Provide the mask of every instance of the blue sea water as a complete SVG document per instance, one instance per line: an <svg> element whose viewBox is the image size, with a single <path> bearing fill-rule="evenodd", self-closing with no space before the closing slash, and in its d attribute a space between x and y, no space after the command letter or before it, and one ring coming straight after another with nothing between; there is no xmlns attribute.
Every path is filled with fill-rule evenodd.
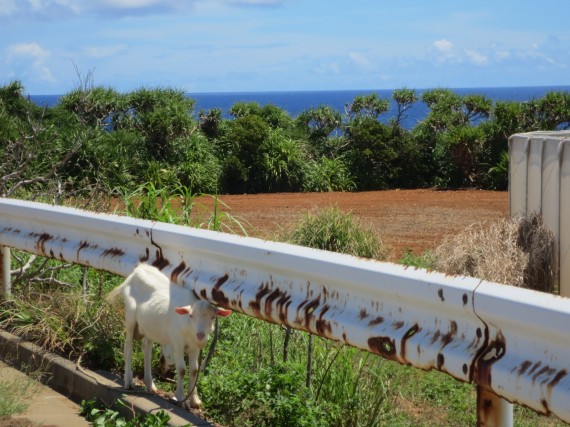
<svg viewBox="0 0 570 427"><path fill-rule="evenodd" d="M195 112L206 111L215 108L221 109L225 118L229 117L228 110L237 102L256 102L263 106L271 104L283 109L294 117L311 108L324 105L329 106L344 114L346 104L351 102L356 96L376 93L382 98L391 100L392 90L344 90L340 91L301 91L279 92L239 92L217 93L188 93L187 95L196 102ZM540 87L509 87L487 88L465 88L451 89L460 95L475 94L483 95L494 101L513 101L522 102L543 97L547 93L553 91L563 91L570 92L570 86L542 86ZM417 101L407 113L407 117L402 125L408 128L412 128L427 115L429 109L423 102ZM50 107L55 106L59 100L60 95L31 95L30 99L38 105ZM396 115L396 105L392 100L390 110L380 118L386 121ZM425 90L416 90L419 99Z"/></svg>

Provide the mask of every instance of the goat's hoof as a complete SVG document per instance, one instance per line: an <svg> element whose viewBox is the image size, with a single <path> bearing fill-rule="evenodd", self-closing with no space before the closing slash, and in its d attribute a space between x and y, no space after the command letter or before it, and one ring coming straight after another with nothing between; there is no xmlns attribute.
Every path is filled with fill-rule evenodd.
<svg viewBox="0 0 570 427"><path fill-rule="evenodd" d="M182 407L188 411L193 410L191 409L197 410L201 409L201 402L191 402L187 400L188 401L183 402Z"/></svg>
<svg viewBox="0 0 570 427"><path fill-rule="evenodd" d="M194 398L196 399L189 399L188 402L190 408L195 409L200 409L202 405L202 403L200 399L198 398Z"/></svg>

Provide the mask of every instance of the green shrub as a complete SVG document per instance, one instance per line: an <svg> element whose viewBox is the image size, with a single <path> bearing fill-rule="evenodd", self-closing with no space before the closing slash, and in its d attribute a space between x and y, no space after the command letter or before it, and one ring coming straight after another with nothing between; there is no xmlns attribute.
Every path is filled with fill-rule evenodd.
<svg viewBox="0 0 570 427"><path fill-rule="evenodd" d="M349 169L342 158L338 157L333 159L323 157L316 161L310 161L305 176L305 180L303 188L306 191L315 191L319 192L332 191L350 191L356 189L355 182L350 174Z"/></svg>
<svg viewBox="0 0 570 427"><path fill-rule="evenodd" d="M279 365L273 366L265 366L256 371L236 369L230 365L217 364L211 369L216 374L203 376L201 383L201 395L209 413L216 418L219 423L230 426L272 427L321 426L330 426L330 412L326 405L317 405L310 390L305 387L303 375L296 372L289 367Z"/></svg>
<svg viewBox="0 0 570 427"><path fill-rule="evenodd" d="M295 191L299 191L304 178L304 173L307 167L306 154L304 147L300 142L287 137L281 131L275 130L270 133L265 145L263 155L264 188L268 191L274 192Z"/></svg>
<svg viewBox="0 0 570 427"><path fill-rule="evenodd" d="M342 212L338 207L324 209L317 213L307 213L286 239L292 243L304 246L368 258L383 259L387 257L388 251L383 246L374 232L364 228L358 219L351 214Z"/></svg>

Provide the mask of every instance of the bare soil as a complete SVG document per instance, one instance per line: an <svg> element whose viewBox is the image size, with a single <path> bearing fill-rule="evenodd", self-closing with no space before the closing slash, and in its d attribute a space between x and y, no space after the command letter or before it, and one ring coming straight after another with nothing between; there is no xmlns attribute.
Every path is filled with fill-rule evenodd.
<svg viewBox="0 0 570 427"><path fill-rule="evenodd" d="M298 222L306 212L334 206L359 218L364 225L374 231L392 251L390 260L398 261L408 250L417 255L422 255L426 250L436 248L447 235L454 234L477 222L495 221L508 216L508 192L473 190L441 191L428 189L420 190L396 190L348 193L289 193L246 195L228 195L218 197L221 204L217 209L227 212L237 219L247 230L249 236L267 239L274 239ZM211 210L212 201L208 199L202 199L198 203Z"/></svg>

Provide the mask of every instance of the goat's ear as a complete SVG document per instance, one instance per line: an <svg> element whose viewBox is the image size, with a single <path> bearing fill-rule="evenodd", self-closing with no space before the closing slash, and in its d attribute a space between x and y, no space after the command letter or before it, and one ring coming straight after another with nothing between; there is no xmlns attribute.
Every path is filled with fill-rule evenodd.
<svg viewBox="0 0 570 427"><path fill-rule="evenodd" d="M232 313L231 310L229 310L221 308L217 307L219 308L216 308L216 314L217 316L226 317L230 315Z"/></svg>
<svg viewBox="0 0 570 427"><path fill-rule="evenodd" d="M177 314L186 315L191 315L192 313L192 311L191 306L186 306L184 307L175 307L175 311Z"/></svg>

